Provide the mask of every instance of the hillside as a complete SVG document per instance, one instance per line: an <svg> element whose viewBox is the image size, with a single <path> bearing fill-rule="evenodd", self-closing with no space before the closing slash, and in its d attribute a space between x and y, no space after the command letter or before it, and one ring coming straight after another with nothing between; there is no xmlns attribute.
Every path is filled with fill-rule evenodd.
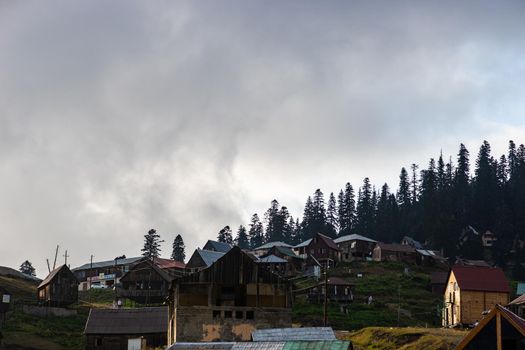
<svg viewBox="0 0 525 350"><path fill-rule="evenodd" d="M83 349L83 338L82 334L90 307L106 307L111 304L114 296L113 292L108 290L95 290L79 294L79 304L71 306L79 312L76 316L64 317L39 317L26 314L22 312L22 305L36 304L36 293L38 281L13 273L13 269L1 267L0 272L0 285L4 287L11 292L13 296L11 309L7 314L6 324L3 333L4 337L1 349L40 350L48 350Z"/></svg>
<svg viewBox="0 0 525 350"><path fill-rule="evenodd" d="M379 350L418 350L422 349L429 350L450 350L454 349L456 344L466 335L466 331L453 330L449 329L423 328L394 328L368 327L352 333L346 333L338 332L338 339L348 339L352 340L355 350L366 350L370 349Z"/></svg>
<svg viewBox="0 0 525 350"><path fill-rule="evenodd" d="M356 330L364 327L375 326L410 326L419 327L432 326L436 327L440 326L439 310L441 303L441 296L432 294L430 290L430 275L431 269L411 265L405 274L405 265L398 263L357 262L350 264L342 264L328 273L332 276L336 276L344 278L355 284L354 291L354 301L349 307L348 315L341 313L339 305L334 303L329 304L328 311L328 324L336 329L345 330ZM306 325L322 325L323 306L319 304L310 304L306 302L304 297L300 297L294 306L294 322ZM365 304L364 299L368 296L372 296L374 302L370 305ZM362 278L357 278L357 273L362 274Z"/></svg>

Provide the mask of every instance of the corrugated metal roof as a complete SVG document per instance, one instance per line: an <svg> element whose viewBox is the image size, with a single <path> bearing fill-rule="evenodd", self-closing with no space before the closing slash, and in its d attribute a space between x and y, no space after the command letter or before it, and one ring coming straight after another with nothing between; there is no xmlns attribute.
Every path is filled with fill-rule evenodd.
<svg viewBox="0 0 525 350"><path fill-rule="evenodd" d="M343 242L357 240L364 241L372 243L376 243L377 241L374 240L364 236L357 234L349 234L351 235L347 235L339 237L335 239L334 240L335 243L341 243Z"/></svg>
<svg viewBox="0 0 525 350"><path fill-rule="evenodd" d="M205 263L208 267L212 265L212 264L220 258L225 255L225 253L207 250L197 249L198 254L199 254Z"/></svg>
<svg viewBox="0 0 525 350"><path fill-rule="evenodd" d="M304 327L302 328L285 328L263 329L252 331L252 338L254 342L267 341L288 341L303 340L301 341L310 340L337 340L331 327Z"/></svg>
<svg viewBox="0 0 525 350"><path fill-rule="evenodd" d="M183 269L186 267L185 266L184 262L182 262L170 259L159 258L155 258L154 261L156 265L162 269L169 269L174 268Z"/></svg>
<svg viewBox="0 0 525 350"><path fill-rule="evenodd" d="M85 334L140 334L167 333L168 327L168 307L147 307L145 308L123 309L91 309L84 331Z"/></svg>
<svg viewBox="0 0 525 350"><path fill-rule="evenodd" d="M451 271L455 277L461 290L500 292L509 293L510 289L508 282L502 270L498 268L479 267L471 266L464 266L454 265Z"/></svg>
<svg viewBox="0 0 525 350"><path fill-rule="evenodd" d="M208 240L206 244L204 245L203 250L211 250L219 252L226 253L233 247L229 244L224 242L220 242L212 240Z"/></svg>
<svg viewBox="0 0 525 350"><path fill-rule="evenodd" d="M261 258L256 262L261 263L287 263L287 260L281 258L274 255L270 255L263 258Z"/></svg>
<svg viewBox="0 0 525 350"><path fill-rule="evenodd" d="M206 343L176 343L170 346L167 350L247 350L349 350L351 342L349 341L342 341L334 340L332 341L299 341L277 342L244 342L228 343L224 342Z"/></svg>
<svg viewBox="0 0 525 350"><path fill-rule="evenodd" d="M172 345L165 350L224 350L230 350L236 344L233 342L207 342L189 343L177 342Z"/></svg>
<svg viewBox="0 0 525 350"><path fill-rule="evenodd" d="M313 239L309 239L305 241L300 243L297 245L292 248L297 248L304 247L308 246L312 240Z"/></svg>
<svg viewBox="0 0 525 350"><path fill-rule="evenodd" d="M276 250L280 253L284 255L299 259L303 259L293 252L291 248L287 247L280 247L278 246L274 248Z"/></svg>
<svg viewBox="0 0 525 350"><path fill-rule="evenodd" d="M346 350L350 349L351 341L339 341L300 341L286 342L282 350Z"/></svg>
<svg viewBox="0 0 525 350"><path fill-rule="evenodd" d="M380 249L385 251L400 252L411 253L415 253L415 249L412 246L399 244L394 244L396 243L390 244L384 243L378 242L380 243L377 243L376 247L380 247Z"/></svg>
<svg viewBox="0 0 525 350"><path fill-rule="evenodd" d="M102 268L114 266L120 266L130 264L138 261L139 260L145 258L141 256L142 257L135 257L122 259L112 260L103 261L97 262L93 262L92 267L95 268ZM91 268L91 263L87 263L73 269L72 270L73 272L79 270L86 270Z"/></svg>
<svg viewBox="0 0 525 350"><path fill-rule="evenodd" d="M275 246L278 247L286 247L290 248L293 246L284 242L278 241L274 241L276 242L269 242L265 244L253 249L254 251L266 249L269 249Z"/></svg>

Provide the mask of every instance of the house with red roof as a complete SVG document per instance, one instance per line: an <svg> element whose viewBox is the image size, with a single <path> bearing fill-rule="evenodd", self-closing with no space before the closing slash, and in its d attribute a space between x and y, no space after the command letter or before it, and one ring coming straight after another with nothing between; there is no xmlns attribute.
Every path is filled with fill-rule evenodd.
<svg viewBox="0 0 525 350"><path fill-rule="evenodd" d="M509 301L510 288L507 280L502 270L497 268L474 266L463 266L455 265L451 269L448 275L444 297L444 304L442 316L442 325L445 327L450 327L475 324L482 318L483 313L492 309L497 305L506 305Z"/></svg>
<svg viewBox="0 0 525 350"><path fill-rule="evenodd" d="M320 233L316 233L313 237L293 247L293 251L299 256L304 258L311 256L323 265L333 266L337 262L340 260L341 254L341 250L330 237Z"/></svg>

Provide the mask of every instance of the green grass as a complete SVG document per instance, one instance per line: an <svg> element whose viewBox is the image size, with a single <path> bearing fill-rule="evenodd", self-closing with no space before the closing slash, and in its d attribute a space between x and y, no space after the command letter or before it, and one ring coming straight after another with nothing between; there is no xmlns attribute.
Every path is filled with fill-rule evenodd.
<svg viewBox="0 0 525 350"><path fill-rule="evenodd" d="M342 314L338 304L330 304L328 310L328 324L336 329L349 330L355 330L370 326L439 326L440 319L438 313L438 309L441 302L441 296L432 294L430 288L430 274L431 270L417 266L408 266L409 270L405 275L405 264L390 262L383 263L371 262L362 262L364 263L340 264L337 268L330 270L329 275L342 277L354 284L354 302L349 305L349 315ZM323 321L323 305L310 304L306 302L304 297L299 297L294 306L293 313L294 322L307 325L320 325ZM364 305L364 299L370 295L374 298L372 305ZM358 273L362 274L363 278L357 278ZM398 320L398 307L399 309L399 323Z"/></svg>

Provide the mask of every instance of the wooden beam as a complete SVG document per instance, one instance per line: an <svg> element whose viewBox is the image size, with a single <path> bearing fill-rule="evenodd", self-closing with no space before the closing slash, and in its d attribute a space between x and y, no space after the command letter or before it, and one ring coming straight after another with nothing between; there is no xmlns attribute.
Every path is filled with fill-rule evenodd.
<svg viewBox="0 0 525 350"><path fill-rule="evenodd" d="M501 314L498 309L496 317L496 326L497 344L497 350L502 350L502 345L501 326Z"/></svg>

